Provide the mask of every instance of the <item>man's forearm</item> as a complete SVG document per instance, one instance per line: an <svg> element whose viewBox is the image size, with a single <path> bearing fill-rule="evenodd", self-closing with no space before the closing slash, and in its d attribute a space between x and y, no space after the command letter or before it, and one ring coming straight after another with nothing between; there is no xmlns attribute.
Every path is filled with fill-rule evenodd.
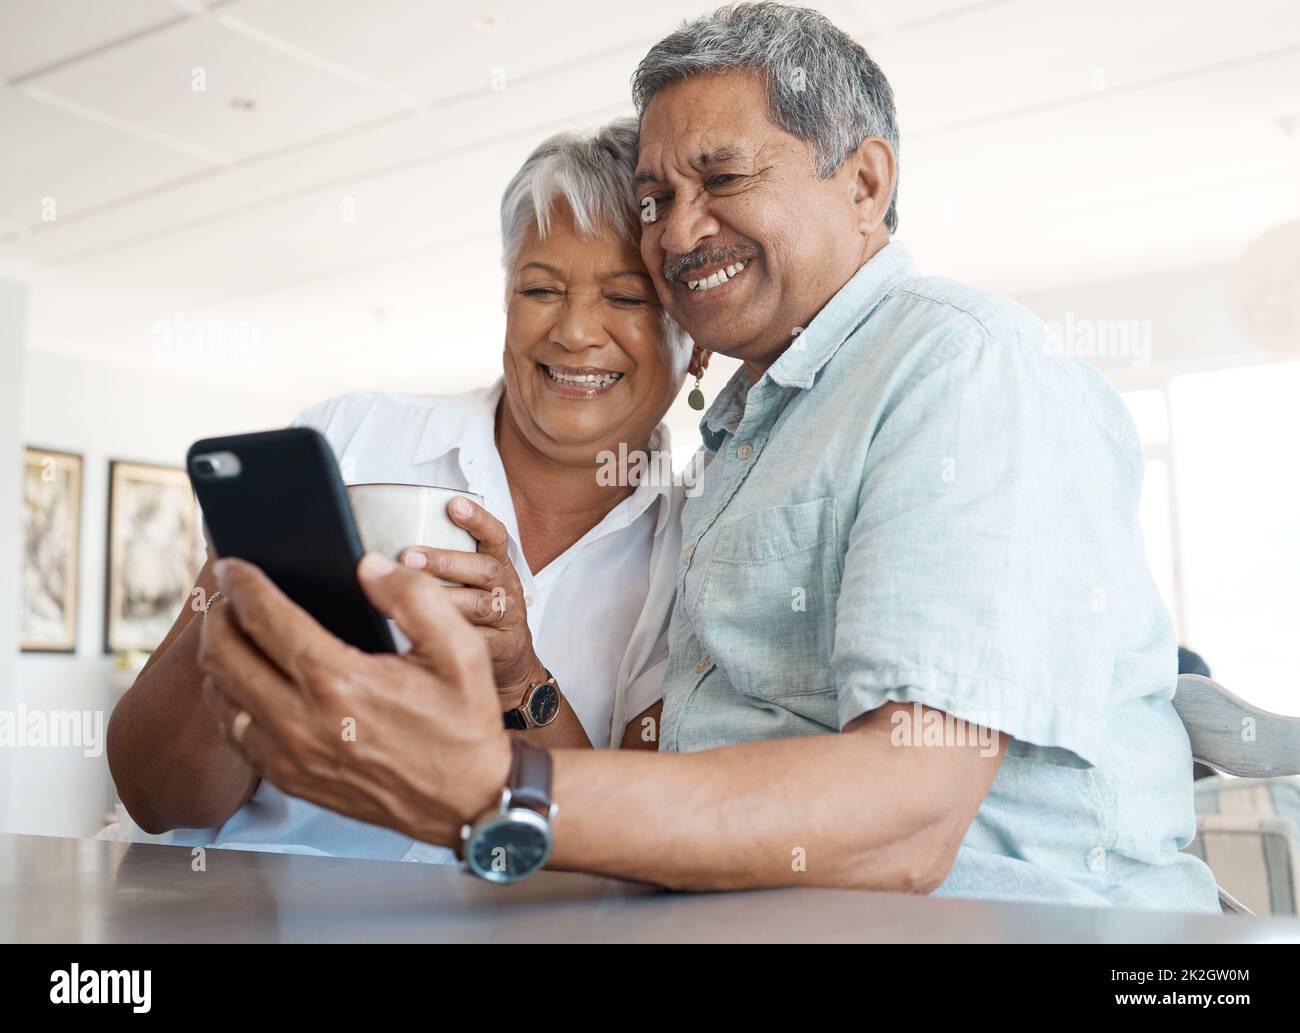
<svg viewBox="0 0 1300 1033"><path fill-rule="evenodd" d="M807 885L929 892L946 877L966 828L996 770L980 769L970 753L942 748L900 748L889 743L888 706L861 719L842 734L751 743L691 754L651 754L628 751L555 751L553 797L558 802L552 867L605 874L683 889L728 889ZM970 772L954 803L954 780Z"/></svg>

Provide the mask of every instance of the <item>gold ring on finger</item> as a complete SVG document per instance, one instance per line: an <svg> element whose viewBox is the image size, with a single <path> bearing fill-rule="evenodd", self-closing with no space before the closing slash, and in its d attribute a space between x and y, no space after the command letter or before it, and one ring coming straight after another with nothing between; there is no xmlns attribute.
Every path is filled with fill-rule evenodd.
<svg viewBox="0 0 1300 1033"><path fill-rule="evenodd" d="M230 734L233 741L240 743L248 728L252 723L251 715L245 710L240 710L235 716L231 723L230 730Z"/></svg>

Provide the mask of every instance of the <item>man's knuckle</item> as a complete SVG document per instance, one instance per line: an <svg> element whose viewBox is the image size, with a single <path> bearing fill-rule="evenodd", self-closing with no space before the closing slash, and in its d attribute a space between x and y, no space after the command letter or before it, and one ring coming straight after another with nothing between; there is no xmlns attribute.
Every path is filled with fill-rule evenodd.
<svg viewBox="0 0 1300 1033"><path fill-rule="evenodd" d="M491 657L488 643L483 636L476 636L474 640L466 639L463 647L456 649L452 656L451 660L456 682L464 686L476 684L478 679L486 672L491 673Z"/></svg>
<svg viewBox="0 0 1300 1033"><path fill-rule="evenodd" d="M327 705L342 698L344 691L344 686L337 673L312 660L306 660L303 671L303 681L313 697L322 705Z"/></svg>
<svg viewBox="0 0 1300 1033"><path fill-rule="evenodd" d="M306 730L296 724L290 724L272 730L289 756L296 758L303 756L310 748L311 740Z"/></svg>
<svg viewBox="0 0 1300 1033"><path fill-rule="evenodd" d="M414 611L440 611L444 602L439 586L425 579L421 579L408 584L402 596L402 601Z"/></svg>
<svg viewBox="0 0 1300 1033"><path fill-rule="evenodd" d="M444 600L440 586L427 580L422 580L411 584L409 598L423 607L438 607Z"/></svg>
<svg viewBox="0 0 1300 1033"><path fill-rule="evenodd" d="M258 638L269 629L269 621L265 606L259 601L253 601L242 610L239 623L246 634L254 638Z"/></svg>
<svg viewBox="0 0 1300 1033"><path fill-rule="evenodd" d="M230 593L240 598L251 595L255 600L260 578L257 570L250 565L238 564L227 572L226 583Z"/></svg>

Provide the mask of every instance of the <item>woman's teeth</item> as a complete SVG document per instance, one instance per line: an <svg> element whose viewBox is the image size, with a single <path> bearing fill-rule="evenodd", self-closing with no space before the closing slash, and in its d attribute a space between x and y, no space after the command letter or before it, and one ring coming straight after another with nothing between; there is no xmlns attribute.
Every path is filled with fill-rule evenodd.
<svg viewBox="0 0 1300 1033"><path fill-rule="evenodd" d="M694 292L706 291L728 281L733 278L746 268L748 261L733 264L715 272L706 278L687 281L688 289Z"/></svg>
<svg viewBox="0 0 1300 1033"><path fill-rule="evenodd" d="M555 367L544 366L548 376L553 380L559 383L575 386L597 388L607 387L621 379L622 374L613 372L600 374L584 373L580 374L568 372Z"/></svg>

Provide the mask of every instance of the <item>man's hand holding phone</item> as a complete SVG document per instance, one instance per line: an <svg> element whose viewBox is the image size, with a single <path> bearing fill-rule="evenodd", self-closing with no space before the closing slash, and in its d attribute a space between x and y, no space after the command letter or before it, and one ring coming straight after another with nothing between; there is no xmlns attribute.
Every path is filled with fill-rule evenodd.
<svg viewBox="0 0 1300 1033"><path fill-rule="evenodd" d="M357 568L357 579L373 607L394 621L413 645L404 655L367 653L338 640L289 599L253 564L222 559L215 567L223 598L203 623L198 662L206 674L205 695L234 746L253 768L288 794L428 842L454 846L461 826L496 805L510 770L511 753L487 647L480 632L461 616L447 589L423 573L404 568L377 554L367 554Z"/></svg>

